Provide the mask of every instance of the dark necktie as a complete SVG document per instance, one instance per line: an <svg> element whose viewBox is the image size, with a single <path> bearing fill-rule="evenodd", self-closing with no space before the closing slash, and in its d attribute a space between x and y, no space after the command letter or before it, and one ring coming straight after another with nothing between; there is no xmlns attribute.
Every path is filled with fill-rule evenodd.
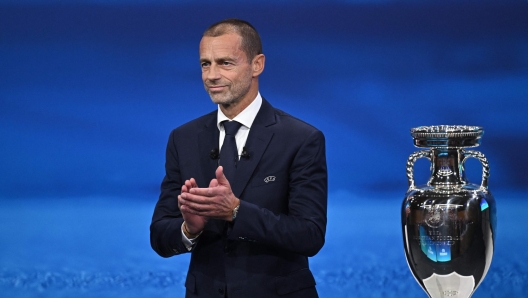
<svg viewBox="0 0 528 298"><path fill-rule="evenodd" d="M236 164L238 160L238 153L235 136L237 132L241 126L241 123L234 121L224 121L222 122L225 132L225 136L223 144L220 153L220 165L222 165L224 173L228 181L232 183L232 179L234 179L235 172L236 168Z"/></svg>

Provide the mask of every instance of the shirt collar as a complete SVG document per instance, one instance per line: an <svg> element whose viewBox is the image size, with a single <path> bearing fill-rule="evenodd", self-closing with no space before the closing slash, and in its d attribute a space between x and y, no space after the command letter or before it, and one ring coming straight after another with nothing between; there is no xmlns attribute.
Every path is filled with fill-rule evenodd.
<svg viewBox="0 0 528 298"><path fill-rule="evenodd" d="M250 129L262 104L262 98L259 92L256 97L251 104L246 107L243 111L236 116L233 120L238 122L249 129ZM231 119L224 115L219 106L218 108L217 115L217 125L220 131L221 127L220 123L224 121L230 121Z"/></svg>

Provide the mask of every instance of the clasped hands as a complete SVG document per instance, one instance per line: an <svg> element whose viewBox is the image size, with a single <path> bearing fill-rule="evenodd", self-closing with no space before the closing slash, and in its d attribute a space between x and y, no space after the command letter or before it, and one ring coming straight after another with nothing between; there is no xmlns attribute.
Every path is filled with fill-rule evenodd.
<svg viewBox="0 0 528 298"><path fill-rule="evenodd" d="M228 180L224 175L222 166L219 166L215 172L216 178L211 180L208 188L199 188L194 178L185 181L185 184L182 186L181 193L178 197L178 204L184 220L187 232L193 235L198 235L204 229L205 225L209 219L220 219L232 222L233 210L241 202L234 195Z"/></svg>

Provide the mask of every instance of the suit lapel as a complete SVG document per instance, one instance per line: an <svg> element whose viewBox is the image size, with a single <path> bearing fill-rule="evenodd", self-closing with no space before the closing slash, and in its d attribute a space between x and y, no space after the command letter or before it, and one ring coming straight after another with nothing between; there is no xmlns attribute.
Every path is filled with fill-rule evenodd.
<svg viewBox="0 0 528 298"><path fill-rule="evenodd" d="M261 107L251 127L245 146L250 156L247 159L242 157L238 164L234 181L231 186L234 194L238 199L240 196L247 185L255 169L267 148L273 136L273 131L268 127L276 123L275 115L273 107L264 99L263 99Z"/></svg>
<svg viewBox="0 0 528 298"><path fill-rule="evenodd" d="M202 177L203 181L199 181L199 187L208 187L210 180L215 177L215 172L218 166L218 157L211 157L211 151L216 148L217 152L217 156L219 151L218 144L219 137L219 133L216 122L217 117L215 111L205 123L204 128L198 135L198 144Z"/></svg>

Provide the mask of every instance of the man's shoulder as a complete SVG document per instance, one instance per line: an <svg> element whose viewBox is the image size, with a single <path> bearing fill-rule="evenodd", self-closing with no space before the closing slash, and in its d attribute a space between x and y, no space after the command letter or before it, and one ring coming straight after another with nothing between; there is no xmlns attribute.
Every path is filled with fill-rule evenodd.
<svg viewBox="0 0 528 298"><path fill-rule="evenodd" d="M274 108L275 116L276 114L277 123L282 129L286 129L290 128L298 132L300 131L304 131L307 133L320 132L320 130L311 124L284 111L276 108Z"/></svg>

